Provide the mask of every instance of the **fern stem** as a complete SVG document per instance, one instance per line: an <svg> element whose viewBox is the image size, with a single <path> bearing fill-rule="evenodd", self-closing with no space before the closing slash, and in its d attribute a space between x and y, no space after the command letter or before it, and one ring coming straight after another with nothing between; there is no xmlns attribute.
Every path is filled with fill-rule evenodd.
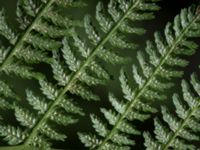
<svg viewBox="0 0 200 150"><path fill-rule="evenodd" d="M5 59L3 63L1 64L0 69L1 70L3 70L5 66L11 62L13 57L17 51L21 49L23 45L24 40L27 38L34 27L38 22L43 15L45 13L55 0L49 0L45 6L43 6L43 9L42 7L39 13L38 13L36 17L31 24L26 30L24 34L23 34L21 38L20 37L11 51L10 51L8 55Z"/></svg>
<svg viewBox="0 0 200 150"><path fill-rule="evenodd" d="M33 129L31 133L27 139L24 143L26 145L30 144L32 139L37 135L37 132L44 123L51 115L54 110L55 106L59 104L62 100L62 99L66 92L70 90L71 86L73 85L84 70L93 60L98 53L101 48L112 36L112 34L114 34L120 26L122 22L126 19L127 15L135 8L139 5L140 1L141 0L137 0L127 11L121 18L113 27L107 34L99 43L93 50L91 54L87 59L81 66L77 71L71 78L68 83L64 88L59 94L57 98L55 100L50 106L48 110Z"/></svg>
<svg viewBox="0 0 200 150"><path fill-rule="evenodd" d="M157 73L165 62L176 47L184 38L184 37L187 33L189 29L190 29L194 22L196 22L196 21L200 15L198 12L196 15L190 23L185 27L180 35L174 42L175 43L167 47L168 51L165 55L164 55L159 64L155 69L152 74L149 78L145 83L141 89L134 95L133 99L129 102L128 102L125 110L121 115L116 122L116 123L112 129L106 137L98 147L95 147L96 150L100 150L106 143L114 134L117 131L118 127L123 120L124 119L140 97L145 91L148 86L151 82L154 77L155 77Z"/></svg>
<svg viewBox="0 0 200 150"><path fill-rule="evenodd" d="M188 121L193 115L195 112L195 111L199 109L199 106L200 104L198 105L193 109L191 109L187 116L182 122L178 128L173 134L168 142L164 145L163 145L161 149L163 150L167 150L170 145L177 136L178 134L184 127Z"/></svg>

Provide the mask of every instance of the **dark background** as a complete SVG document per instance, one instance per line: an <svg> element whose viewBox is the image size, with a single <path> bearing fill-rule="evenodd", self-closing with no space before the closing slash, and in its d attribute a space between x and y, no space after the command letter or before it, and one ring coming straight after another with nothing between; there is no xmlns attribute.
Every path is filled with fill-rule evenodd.
<svg viewBox="0 0 200 150"><path fill-rule="evenodd" d="M117 96L122 98L122 95L118 79L120 66L106 66L109 71L113 74L113 79L108 86L100 86L93 88L96 93L101 96L101 101L97 102L88 102L84 100L80 100L80 98L76 101L84 108L86 112L86 116L80 119L79 123L63 129L63 132L66 132L68 136L67 143L55 143L56 147L74 149L84 149L82 144L79 141L76 133L77 131L82 132L94 132L91 122L88 116L90 113L94 113L101 117L103 117L99 110L100 107L110 108L110 103L109 105L107 96L109 91L115 93ZM163 8L158 12L156 14L156 18L152 21L148 21L141 25L147 28L147 35L135 39L135 37L130 37L130 40L135 40L141 44L141 48L145 46L145 40L153 40L153 33L156 31L163 31L165 24L169 21L173 21L174 16L179 13L181 9L189 6L193 3L198 3L198 0L164 0L158 4ZM8 18L10 24L14 29L17 25L15 20L16 0L0 0L0 8L5 8ZM24 89L32 84L32 89L38 91L39 87L36 81L31 81L21 80L15 77L7 79L14 84L17 91L24 97ZM200 51L198 50L196 54L188 59L190 62L189 66L185 68L185 73L184 78L189 80L189 76L193 71L198 72L198 66L200 63L199 55L200 57ZM94 10L97 0L87 0L89 5L86 9L81 9L73 12L69 15L75 16L79 18L82 18L84 14L88 13L94 15L96 10ZM148 120L145 124L139 122L135 122L141 130L148 130L153 131L153 120ZM169 99L165 103L173 108L171 99L170 97L174 91L179 92L180 86L178 85L170 91L165 91L169 93ZM143 141L142 137L133 136L137 143L134 149L141 150L145 148L138 145L142 145ZM48 76L49 74L52 75L49 69L41 65L37 69L43 72ZM136 51L123 51L125 55L133 57L133 63L135 62L135 58ZM131 64L124 66L129 74L131 71ZM108 3L108 0L99 0L104 2L105 4ZM173 82L180 83L180 79ZM199 42L200 40L195 40ZM128 75L131 77L131 74Z"/></svg>

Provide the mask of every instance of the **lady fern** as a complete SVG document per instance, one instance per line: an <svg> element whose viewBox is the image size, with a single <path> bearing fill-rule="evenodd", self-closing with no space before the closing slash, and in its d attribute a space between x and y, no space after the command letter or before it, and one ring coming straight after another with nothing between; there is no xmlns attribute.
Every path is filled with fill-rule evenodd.
<svg viewBox="0 0 200 150"><path fill-rule="evenodd" d="M91 115L91 119L94 127L97 133L97 135L79 133L80 140L84 143L86 147L90 147L92 149L130 149L131 145L135 144L132 138L130 140L130 135L140 134L140 131L135 128L131 123L132 121L137 120L145 121L149 117L149 113L157 111L149 105L150 101L166 99L165 91L173 86L172 78L181 77L184 72L176 67L185 67L189 62L181 58L182 55L190 55L194 53L198 46L192 41L188 39L200 36L200 18L199 7L194 7L192 6L187 9L183 9L180 14L175 17L173 24L169 23L166 26L164 33L166 38L163 40L161 35L157 32L154 34L155 38L155 42L147 41L146 48L146 54L139 50L137 57L140 66L140 70L136 65L133 65L133 78L136 84L134 88L130 87L128 80L122 69L120 77L121 86L125 100L120 101L111 94L110 93L109 99L115 110L109 110L102 108L101 111L106 119L109 123L109 126L94 115Z"/></svg>
<svg viewBox="0 0 200 150"><path fill-rule="evenodd" d="M198 79L196 74L192 74L191 79L192 89L191 89L189 84L184 80L182 82L181 87L182 85L182 89L183 97L184 101L180 100L180 98L177 93L173 95L173 102L175 106L176 116L170 113L169 113L168 109L164 106L162 108L162 113L164 122L166 122L167 126L162 123L158 118L154 119L155 128L154 132L156 136L157 141L154 141L149 132L145 132L144 134L145 140L145 145L147 149L148 150L166 150L171 148L174 149L189 150L187 149L193 150L197 149L197 147L194 142L194 141L198 141L199 143L200 135L199 137L200 126L199 122L200 118L199 116L200 112L200 102L199 97L200 93L200 83ZM191 91L193 91L194 89L195 93Z"/></svg>
<svg viewBox="0 0 200 150"><path fill-rule="evenodd" d="M76 115L83 115L82 109L75 105L71 97L71 93L80 96L84 99L91 100L98 100L99 98L88 88L92 85L104 84L110 77L106 70L97 61L97 57L112 64L124 63L128 60L120 56L111 49L122 49L126 48L131 49L136 49L136 44L126 42L121 35L124 33L143 34L145 29L131 27L130 22L140 21L153 18L152 12L160 8L150 0L146 2L142 0L118 1L111 0L108 6L108 13L104 12L103 5L98 3L96 11L96 18L103 33L103 36L96 32L95 28L91 23L91 18L88 14L84 18L84 28L92 47L90 47L82 41L75 28L81 26L81 22L69 20L68 18L64 18L55 10L60 6L84 6L84 2L74 1L57 0L41 1L38 6L38 1L26 0L22 0L18 2L18 9L17 13L22 29L25 32L13 43L13 47L5 57L2 62L2 67L6 73L14 72L25 78L33 77L38 79L40 84L43 96L37 96L30 90L26 90L26 99L33 108L31 111L16 101L11 105L17 120L20 124L19 126L12 126L8 124L2 124L0 132L2 136L5 136L5 140L11 145L15 145L19 144L19 148L31 145L38 148L47 149L51 147L49 140L57 140L64 141L66 136L55 129L52 125L67 125L78 121L73 117ZM15 63L17 61L16 58L20 60L23 59L29 63L31 62L36 63L44 61L51 64L54 77L57 82L55 85L47 81L47 79L39 77L20 65ZM7 33L3 33L4 29L8 27L4 20L2 24L5 28L0 28L3 34L8 37L8 40L13 41L12 36L7 36ZM73 52L75 47L81 55L81 59ZM52 51L51 57L44 54L46 50ZM109 43L113 47L107 48L106 43ZM61 53L57 52L61 48ZM32 49L37 52L31 52ZM14 70L8 70L9 67ZM2 17L5 20L4 14ZM10 32L10 28L7 32Z"/></svg>

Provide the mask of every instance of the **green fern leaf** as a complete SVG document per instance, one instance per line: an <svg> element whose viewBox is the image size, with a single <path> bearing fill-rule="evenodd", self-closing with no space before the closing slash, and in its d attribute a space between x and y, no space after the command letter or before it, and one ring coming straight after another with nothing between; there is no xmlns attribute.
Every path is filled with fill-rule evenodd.
<svg viewBox="0 0 200 150"><path fill-rule="evenodd" d="M30 145L44 149L48 149L52 146L50 140L57 140L64 141L66 136L55 129L51 122L62 125L68 125L77 122L76 115L83 115L82 109L75 105L73 100L69 98L71 94L80 95L83 99L92 100L99 100L99 97L89 89L91 85L103 84L110 79L110 75L98 61L99 59L113 64L126 63L127 59L117 54L113 49L125 49L123 48L134 49L138 46L134 43L127 42L122 35L129 33L127 29L132 29L131 33L140 35L144 33L144 29L131 27L130 22L134 22L153 18L153 11L160 9L157 5L150 1L146 3L142 0L131 1L115 1L111 0L108 7L108 12L104 12L102 3L98 3L96 13L96 18L104 34L102 37L92 24L91 18L88 14L84 18L84 28L88 38L88 43L84 42L78 34L74 27L80 27L81 23L77 21L73 21L63 17L56 11L56 7L75 7L84 6L83 1L73 1L57 0L41 1L42 5L29 5L34 1L30 0L22 0L18 2L18 9L17 13L20 24L20 28L26 32L16 42L13 49L3 61L2 68L8 68L9 65L14 66L11 62L11 58L23 59L26 61L36 63L46 61L51 63L56 84L51 83L44 78L38 77L43 96L36 96L31 90L26 91L28 103L33 107L35 113L33 115L31 110L25 109L19 104L15 108L15 115L20 124L19 129L26 133L26 137L17 143L26 146ZM14 71L11 69L6 72L12 72L16 73L24 78L37 77L29 72L26 65L19 71L13 67ZM130 140L120 135L116 135L116 140L122 139L124 143L132 143ZM36 54L41 56L36 59L35 54L30 52L33 49L40 49ZM28 49L26 54L20 54L20 49ZM53 58L46 57L40 60L41 58L52 52ZM74 51L75 46L82 57L80 58ZM105 44L111 44L113 48L110 51ZM62 30L66 25L68 30ZM138 19L132 17L137 14ZM148 18L143 17L148 14ZM61 53L57 50L61 48ZM31 54L35 56L31 58ZM7 139L8 143L11 140Z"/></svg>
<svg viewBox="0 0 200 150"><path fill-rule="evenodd" d="M69 35L69 28L78 26L79 28L83 24L79 21L74 21L64 16L58 11L54 9L69 5L68 6L77 7L73 4L78 2L69 1L68 3L62 1L48 0L50 1L18 0L17 7L17 19L20 25L16 35L13 30L9 26L6 21L4 10L0 11L0 34L6 38L11 44L7 47L2 45L0 50L1 56L0 72L3 72L9 76L13 73L26 79L34 78L39 79L42 91L47 97L36 96L31 90L27 90L27 99L30 105L32 105L34 110L31 111L21 105L21 100L5 81L0 81L1 88L0 89L1 101L0 101L3 111L8 111L13 110L15 114L16 119L20 124L20 126L14 126L7 123L5 116L2 116L1 129L1 135L9 145L17 145L23 143L29 135L29 133L36 124L38 120L47 110L49 106L47 98L52 98L56 94L57 90L53 91L53 88L50 83L44 81L44 76L40 73L35 73L29 64L37 64L42 62L51 63L53 58L48 57L50 50L57 51L63 43L59 40L65 36ZM83 115L82 110L69 100L66 103L63 97L63 103L59 104L67 110L59 112L59 118L55 118L56 112L50 116L52 120L55 120L60 124L68 125L77 122L77 120L69 115L65 117L66 112ZM43 136L39 136L33 140L33 145L43 148L47 148L51 146ZM44 134L53 137L53 134L60 135L56 132L54 133L52 128L46 125L43 131ZM71 106L70 108L66 108L66 106ZM60 136L62 139L66 136ZM27 146L18 146L22 148ZM12 147L14 150L15 146Z"/></svg>
<svg viewBox="0 0 200 150"><path fill-rule="evenodd" d="M80 140L84 143L86 147L90 147L92 149L129 149L134 143L133 139L130 139L130 135L141 134L135 127L131 125L131 121L136 120L144 121L145 119L149 118L150 113L156 112L156 109L148 104L154 100L161 100L166 99L165 91L173 86L172 79L174 78L181 77L183 73L181 70L176 67L185 67L188 63L185 59L181 58L181 55L190 55L194 53L197 48L197 44L191 41L190 38L193 37L200 36L199 31L200 23L199 25L200 15L197 7L192 6L187 9L183 9L180 14L175 17L173 24L169 23L166 26L164 33L165 40L161 39L161 35L159 33L155 33L155 42L148 41L146 47L146 53L139 51L137 57L140 68L133 64L133 78L135 83L135 87L131 87L127 78L123 70L121 72L120 79L122 91L124 95L125 100L119 101L112 94L108 97L114 109L114 110L101 109L101 111L108 122L109 126L93 116L91 118L96 131L99 136L95 135L95 140L91 142L92 134L79 133ZM150 9L154 7L151 5Z"/></svg>
<svg viewBox="0 0 200 150"><path fill-rule="evenodd" d="M55 51L59 49L62 45L59 38L69 35L69 28L78 26L82 26L80 21L74 21L62 15L54 9L57 8L62 7L62 2L67 6L67 2L58 1L52 0L46 1L22 0L18 0L17 7L17 20L19 23L19 28L15 30L11 29L6 21L5 10L0 10L0 34L6 38L9 41L10 45L6 46L1 45L0 51L1 57L0 71L5 73L9 75L13 73L22 77L23 78L34 78L39 79L44 76L38 73L35 73L29 64L31 63L33 64L42 62L49 63L51 62L51 58L48 55L51 50ZM68 2L71 6L74 2Z"/></svg>
<svg viewBox="0 0 200 150"><path fill-rule="evenodd" d="M172 115L168 110L166 107L162 107L162 113L164 122L166 122L167 126L164 125L162 120L161 122L158 118L154 119L155 128L154 132L156 136L156 140L154 140L151 136L149 132L144 132L145 144L147 150L152 150L156 149L160 150L175 149L187 150L186 149L194 150L198 148L193 142L195 141L199 141L200 137L198 134L199 130L200 132L199 116L200 110L199 91L200 83L197 77L194 73L191 77L192 90L189 85L184 79L182 82L182 87L183 97L184 101L182 101L178 95L179 94L174 94L173 97L173 102L175 106L176 110L176 116ZM194 90L196 93L191 92Z"/></svg>

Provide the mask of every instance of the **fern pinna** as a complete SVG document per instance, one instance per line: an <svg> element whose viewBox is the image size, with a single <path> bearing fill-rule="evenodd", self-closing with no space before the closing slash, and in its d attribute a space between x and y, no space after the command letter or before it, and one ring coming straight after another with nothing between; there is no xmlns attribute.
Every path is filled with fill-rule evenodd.
<svg viewBox="0 0 200 150"><path fill-rule="evenodd" d="M58 11L59 7L67 6L66 7L72 6L76 6L77 2L73 4L73 2L67 2L60 0L57 1L53 0L46 1L32 0L19 0L17 4L17 10L16 12L17 16L17 20L19 23L19 29L16 30L16 32L10 28L6 21L4 9L0 11L0 19L1 23L0 26L0 34L6 38L9 41L10 45L6 46L1 45L0 53L1 55L1 63L0 68L1 72L8 74L13 73L20 76L24 78L40 78L40 74L34 73L31 68L28 64L33 63L45 62L48 63L50 62L47 51L58 50L61 46L60 38L64 36L68 35L67 28L70 28L72 26L81 26L81 23L77 21L73 21L65 17Z"/></svg>
<svg viewBox="0 0 200 150"><path fill-rule="evenodd" d="M163 106L161 111L163 116L163 119L166 124L166 125L159 119L158 118L154 119L155 128L154 132L156 136L156 140L154 140L151 136L149 132L144 132L145 144L147 150L156 150L154 149L161 150L173 149L190 150L195 150L199 147L195 145L195 140L199 142L200 136L199 137L200 125L199 121L200 119L200 98L199 100L200 92L200 83L198 79L196 74L192 74L191 76L191 80L192 88L190 87L189 83L184 80L182 82L182 89L183 97L184 101L180 99L180 98L177 93L173 95L173 102L175 106L176 116L173 114L171 114L167 108Z"/></svg>
<svg viewBox="0 0 200 150"><path fill-rule="evenodd" d="M78 121L73 117L77 115L83 115L82 110L76 106L70 96L72 94L78 95L87 100L97 100L100 98L89 90L89 86L105 83L110 77L108 73L98 61L100 59L113 64L124 63L128 60L120 56L113 49L134 49L137 47L135 43L126 42L123 38L123 33L130 33L139 35L144 33L144 29L131 26L131 23L143 20L152 19L154 14L152 12L157 10L160 8L153 2L156 0L130 0L126 1L118 0L119 1L111 0L108 5L108 12L105 12L102 3L99 2L96 9L96 19L101 29L102 33L97 33L97 32L91 21L91 17L87 14L84 18L84 26L88 39L92 46L90 47L83 41L81 39L74 27L82 25L78 22L68 20L59 15L54 7L60 6L83 6L82 2L70 0L69 1L61 0L56 0L42 1L42 6L31 11L35 1L29 0L19 1L19 8L18 15L23 16L22 12L27 13L28 17L22 18L19 22L25 22L26 26L21 28L25 30L25 34L18 40L14 44L15 48L8 55L3 62L5 68L9 68L5 64L13 64L4 62L10 62L11 58L16 55L18 59L25 57L28 62L32 59L38 57L34 54L43 55L40 52L47 50L53 50L50 61L55 79L58 83L54 85L50 83L44 78L39 78L41 89L44 96L36 96L32 91L28 90L26 92L26 96L29 103L35 111L30 111L24 108L18 103L14 103L15 116L21 125L17 127L5 124L1 124L1 134L10 145L19 145L18 148L30 145L46 149L50 148L51 144L50 140L57 140L64 141L66 136L52 127L55 124L67 125ZM27 58L24 54L20 57L18 53L22 52L23 46L26 46L24 50L34 55L32 58L28 53ZM67 31L63 30L60 30L59 26L67 26ZM50 26L45 20L46 20L59 27ZM75 54L74 50L77 50L81 58ZM36 16L31 13L38 12L38 8L40 11ZM31 22L28 18L30 17L36 18ZM107 48L106 44L110 44L113 48ZM36 52L32 53L29 48L33 48ZM61 40L59 39L63 36L66 36ZM36 51L36 49L41 49L40 51ZM57 51L60 49L61 53Z"/></svg>
<svg viewBox="0 0 200 150"><path fill-rule="evenodd" d="M43 0L18 0L16 14L19 25L19 29L14 30L10 28L6 21L5 13L4 9L0 11L0 34L10 42L8 46L1 44L0 55L1 53L1 58L0 71L3 76L5 72L9 77L13 73L22 77L23 78L34 78L40 80L45 78L41 73L35 73L30 65L43 62L47 63L51 63L53 58L49 57L51 51L57 51L62 45L61 39L65 36L69 35L69 28L78 26L79 27L84 25L79 21L75 21L68 18L61 13L59 9L66 7L78 7L85 6L84 2L79 1L73 2L75 1L51 0L47 1ZM6 123L1 123L1 135L6 136L5 139L11 145L16 145L22 142L27 136L27 131L31 128L36 121L33 115L29 112L23 109L20 105L21 102L19 102L21 98L11 89L9 84L3 81L0 82L1 90L1 101L2 107L5 106L7 112L7 109L14 109L17 120L21 122L23 126L27 126L28 130L26 131L22 131L22 128L16 127L10 125L6 125L7 118L1 121ZM26 95L27 95L27 99L34 109L39 111L39 114L43 114L48 106L46 102L35 96L31 91L27 90ZM77 108L72 105L71 109ZM68 122L72 122L72 119Z"/></svg>
<svg viewBox="0 0 200 150"><path fill-rule="evenodd" d="M137 57L140 67L139 69L134 63L132 70L134 82L136 87L132 88L128 82L130 82L122 69L120 79L122 91L123 91L125 100L120 101L111 94L109 95L109 99L115 110L109 110L102 108L101 110L109 124L108 125L92 114L91 119L94 127L97 133L97 135L83 133L79 133L80 140L84 143L86 147L90 147L92 149L129 149L135 144L133 139L131 139L131 135L137 135L141 133L131 124L131 121L136 120L143 121L149 117L149 114L157 110L148 104L153 100L162 100L166 98L166 90L173 86L172 78L181 77L183 73L180 67L185 67L189 62L181 57L184 55L192 55L198 47L196 43L190 40L191 37L200 37L200 14L197 7L193 6L187 9L183 9L180 14L175 17L173 24L169 23L166 26L164 33L165 40L161 38L162 36L157 31L155 34L155 42L148 41L146 47L146 54L139 50Z"/></svg>

